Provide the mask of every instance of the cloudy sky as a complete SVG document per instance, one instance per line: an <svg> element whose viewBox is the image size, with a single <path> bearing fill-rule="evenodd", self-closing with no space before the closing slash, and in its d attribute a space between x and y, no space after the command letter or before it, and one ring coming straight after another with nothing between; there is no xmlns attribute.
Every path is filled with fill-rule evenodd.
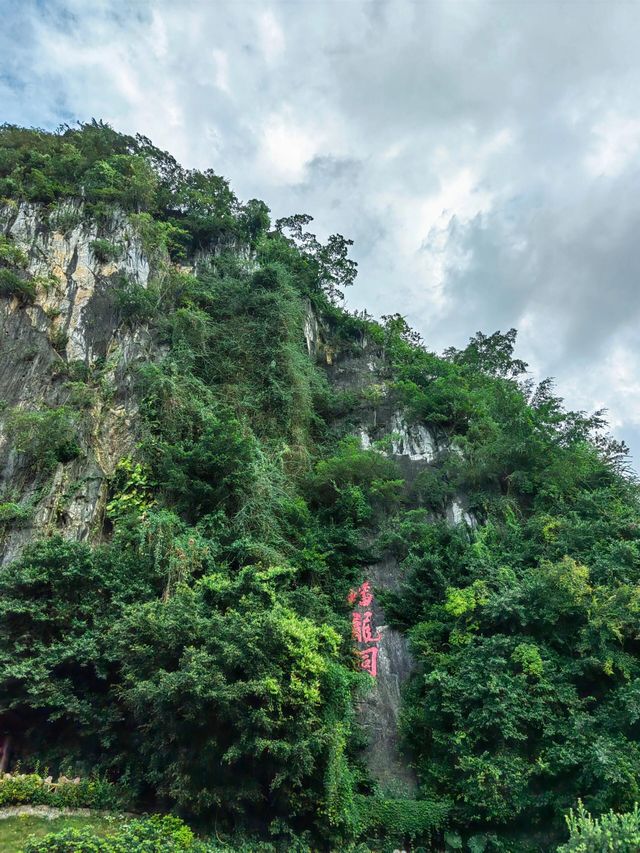
<svg viewBox="0 0 640 853"><path fill-rule="evenodd" d="M608 407L613 430L640 457L640 4L635 0L481 0L264 0L0 0L0 121L45 127L97 116L122 131L141 132L189 166L211 167L229 179L240 198L262 197L277 216L300 211L313 215L318 235L339 232L354 239L360 275L346 302L377 315L401 311L433 350L462 345L477 330L520 329L518 354L530 363L535 377L556 376L558 390L573 408Z"/></svg>

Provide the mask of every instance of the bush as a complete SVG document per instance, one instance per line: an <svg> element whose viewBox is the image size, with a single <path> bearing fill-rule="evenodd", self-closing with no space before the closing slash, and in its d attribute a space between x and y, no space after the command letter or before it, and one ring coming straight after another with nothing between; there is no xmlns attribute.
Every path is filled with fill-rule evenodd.
<svg viewBox="0 0 640 853"><path fill-rule="evenodd" d="M17 267L23 269L27 266L28 260L24 252L17 247L7 236L0 235L0 265L6 266Z"/></svg>
<svg viewBox="0 0 640 853"><path fill-rule="evenodd" d="M28 841L23 849L25 853L106 853L114 850L108 839L101 838L88 829L67 829L57 833L51 833L39 839Z"/></svg>
<svg viewBox="0 0 640 853"><path fill-rule="evenodd" d="M32 280L23 277L12 270L5 267L0 267L0 296L5 297L17 297L20 302L24 304L34 301L36 293L35 285Z"/></svg>
<svg viewBox="0 0 640 853"><path fill-rule="evenodd" d="M572 809L565 819L570 835L569 841L557 849L559 853L608 853L608 851L621 851L621 853L636 853L640 848L640 812L637 802L632 812L624 814L617 814L612 811L594 818L580 801L576 813Z"/></svg>
<svg viewBox="0 0 640 853"><path fill-rule="evenodd" d="M0 525L11 523L26 521L32 516L32 508L29 506L25 506L12 502L4 502L0 504Z"/></svg>
<svg viewBox="0 0 640 853"><path fill-rule="evenodd" d="M7 435L17 451L24 454L29 465L41 471L50 471L60 462L67 463L80 454L77 431L76 416L65 407L59 407L40 411L25 411L17 408L10 411L7 420Z"/></svg>
<svg viewBox="0 0 640 853"><path fill-rule="evenodd" d="M188 826L178 818L169 816L154 816L148 819L134 820L127 823L113 834L101 838L89 829L68 829L58 833L52 833L41 839L28 842L23 853L207 853L215 848L197 840Z"/></svg>
<svg viewBox="0 0 640 853"><path fill-rule="evenodd" d="M426 800L394 799L360 796L358 802L363 834L391 839L396 843L403 841L415 842L417 840L428 842L433 832L443 829L451 806L447 801L439 802Z"/></svg>
<svg viewBox="0 0 640 853"><path fill-rule="evenodd" d="M57 353L64 353L69 340L68 334L61 328L50 330L49 337L50 344Z"/></svg>
<svg viewBox="0 0 640 853"><path fill-rule="evenodd" d="M142 243L143 249L148 257L160 257L165 253L175 250L174 254L180 257L184 257L184 253L181 254L180 240L188 239L188 232L177 226L167 222L155 220L148 212L130 214L129 219Z"/></svg>
<svg viewBox="0 0 640 853"><path fill-rule="evenodd" d="M142 323L147 322L154 317L157 307L157 294L151 289L147 288L123 275L116 284L115 292L116 304L124 320L129 322Z"/></svg>
<svg viewBox="0 0 640 853"><path fill-rule="evenodd" d="M118 809L124 806L124 794L118 787L99 777L73 780L61 776L56 783L50 777L44 778L38 773L29 774L5 774L0 777L0 806L6 806L27 804L32 805L44 805L62 808Z"/></svg>
<svg viewBox="0 0 640 853"><path fill-rule="evenodd" d="M404 483L398 476L400 472L395 461L375 451L362 449L357 438L348 436L339 443L333 455L321 460L307 480L309 500L314 505L323 508L328 516L343 519L351 518L357 525L370 521L375 510L388 510L398 503Z"/></svg>
<svg viewBox="0 0 640 853"><path fill-rule="evenodd" d="M64 234L68 234L81 224L83 216L80 208L66 204L63 202L52 210L49 216L49 226L59 231Z"/></svg>
<svg viewBox="0 0 640 853"><path fill-rule="evenodd" d="M95 258L102 263L106 263L118 260L122 255L122 247L106 239L99 238L92 241L90 246Z"/></svg>

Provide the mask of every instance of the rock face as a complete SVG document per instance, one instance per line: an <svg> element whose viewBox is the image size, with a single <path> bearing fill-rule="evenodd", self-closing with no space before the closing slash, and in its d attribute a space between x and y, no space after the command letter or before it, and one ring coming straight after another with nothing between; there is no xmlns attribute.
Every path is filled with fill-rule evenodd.
<svg viewBox="0 0 640 853"><path fill-rule="evenodd" d="M371 604L373 635L381 637L376 644L377 650L376 672L371 689L362 700L358 708L358 715L368 739L365 755L367 765L372 776L387 796L410 796L416 791L417 781L408 761L401 753L399 745L399 716L401 704L401 691L413 671L413 661L404 635L386 625L384 613L377 600L376 591L382 589L395 589L400 581L399 567L394 559L388 558L367 567L367 579L371 584L374 593Z"/></svg>
<svg viewBox="0 0 640 853"><path fill-rule="evenodd" d="M19 508L21 522L5 531L0 514L0 564L12 560L29 540L54 530L71 539L97 539L100 535L108 482L119 459L128 454L136 443L132 366L137 360L151 357L149 337L142 328L134 332L122 324L115 293L122 276L145 288L151 269L141 243L124 216L117 214L101 228L83 218L80 204L66 203L50 216L39 206L26 204L0 208L0 233L11 237L15 245L27 256L27 271L37 285L34 303L24 306L15 298L0 298L0 510L8 505ZM87 396L82 416L76 424L79 455L45 473L38 469L37 460L27 460L15 450L7 436L7 423L13 411L46 412L63 408L75 393ZM119 248L119 260L103 263L94 252L94 241L100 238ZM91 378L79 384L78 377Z"/></svg>
<svg viewBox="0 0 640 853"><path fill-rule="evenodd" d="M377 600L376 591L397 589L403 580L401 570L395 558L387 554L378 562L367 567L365 581L370 582L373 596L369 609L372 614L372 635L381 637L377 643L376 672L371 689L358 708L359 719L369 739L364 756L370 772L384 793L390 796L414 796L417 789L417 781L409 760L400 750L398 727L402 689L415 669L406 636L386 625L385 615ZM372 449L395 457L405 480L409 484L436 460L439 453L447 448L443 438L423 425L409 423L388 392L388 369L383 354L363 341L362 353L336 357L327 369L330 382L343 391L366 392L370 389L371 407L361 413L361 422L355 429L363 449ZM475 521L465 508L463 496L458 496L449 505L444 516L450 524L464 524L469 527L475 526ZM363 643L356 643L359 650L364 648ZM359 608L359 620L363 614L363 608Z"/></svg>
<svg viewBox="0 0 640 853"><path fill-rule="evenodd" d="M419 424L408 426L401 412L394 412L390 427L393 438L392 445L392 454L401 457L406 457L413 462L420 461L429 462L433 460L437 451L437 444L435 438L424 425Z"/></svg>

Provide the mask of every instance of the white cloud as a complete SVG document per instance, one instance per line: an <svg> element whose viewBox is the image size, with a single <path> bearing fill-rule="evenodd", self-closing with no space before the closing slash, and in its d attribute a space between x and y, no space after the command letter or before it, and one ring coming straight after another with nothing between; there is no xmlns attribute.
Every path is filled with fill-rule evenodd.
<svg viewBox="0 0 640 853"><path fill-rule="evenodd" d="M623 438L627 429L640 440L639 340L633 332L640 321L638 232L640 228L640 58L637 47L640 7L633 4L583 4L577 16L574 3L514 4L351 0L347 2L193 3L186 0L98 0L90 5L82 0L24 0L5 14L0 35L2 120L53 127L60 122L101 116L126 132L142 132L190 166L211 167L226 176L241 197L264 197L276 216L299 211L313 214L320 235L338 231L353 238L361 276L348 296L350 304L380 313L404 312L434 348L461 344L476 331L521 326L521 350L540 376L552 372L571 405L608 405Z"/></svg>
<svg viewBox="0 0 640 853"><path fill-rule="evenodd" d="M214 80L215 84L220 90L226 94L231 94L229 75L229 58L226 52L218 48L214 48L211 53L214 64Z"/></svg>
<svg viewBox="0 0 640 853"><path fill-rule="evenodd" d="M291 184L299 183L304 179L306 166L319 149L319 140L316 135L304 127L297 125L290 111L285 109L266 118L259 137L260 157L264 165L265 175L270 175L273 182L283 182Z"/></svg>
<svg viewBox="0 0 640 853"><path fill-rule="evenodd" d="M586 168L592 176L616 177L622 173L629 164L637 155L640 148L640 118L610 113L593 128L593 143L584 160Z"/></svg>
<svg viewBox="0 0 640 853"><path fill-rule="evenodd" d="M282 55L285 49L286 40L282 29L272 9L259 12L257 19L260 46L267 63L274 64Z"/></svg>

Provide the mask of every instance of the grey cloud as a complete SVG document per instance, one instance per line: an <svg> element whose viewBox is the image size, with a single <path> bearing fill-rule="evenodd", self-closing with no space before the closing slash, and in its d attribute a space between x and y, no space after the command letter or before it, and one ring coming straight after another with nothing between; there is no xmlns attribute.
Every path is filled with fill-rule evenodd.
<svg viewBox="0 0 640 853"><path fill-rule="evenodd" d="M640 320L640 300L638 292L640 265L640 174L626 173L615 181L595 181L591 191L586 193L575 185L566 197L556 192L541 195L538 199L522 199L462 224L453 219L447 236L450 253L468 258L470 263L464 268L449 267L446 273L446 292L452 306L451 331L457 326L468 329L473 321L486 328L493 323L502 326L518 325L525 312L532 312L541 320L540 336L543 341L553 328L557 332L560 319L562 339L555 358L547 367L561 373L563 363L588 355L595 359L600 358L611 337Z"/></svg>

